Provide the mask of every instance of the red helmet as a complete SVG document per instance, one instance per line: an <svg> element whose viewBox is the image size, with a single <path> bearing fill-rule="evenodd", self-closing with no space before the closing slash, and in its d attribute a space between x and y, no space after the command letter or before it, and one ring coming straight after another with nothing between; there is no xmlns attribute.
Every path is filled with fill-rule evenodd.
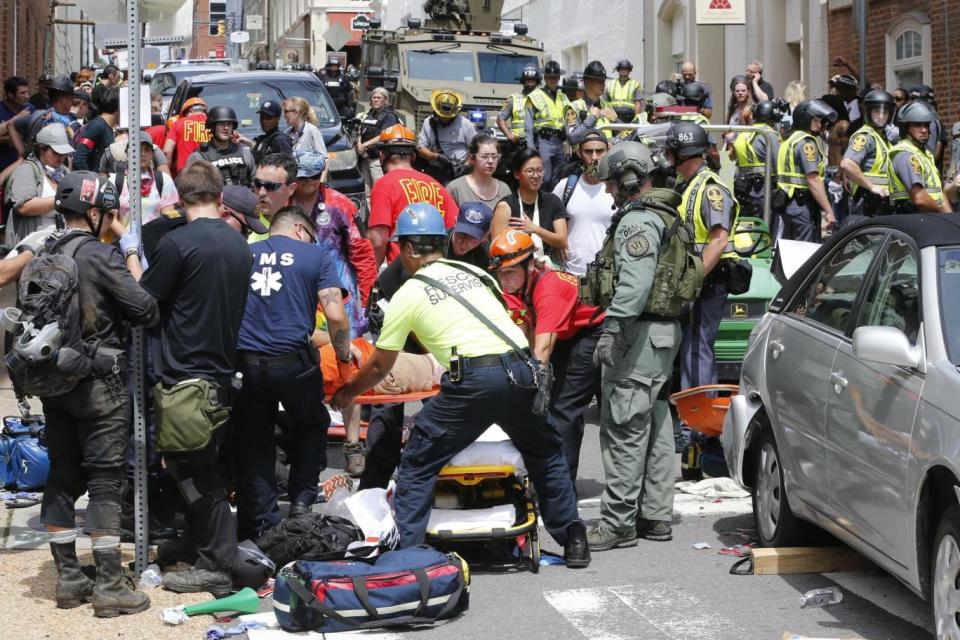
<svg viewBox="0 0 960 640"><path fill-rule="evenodd" d="M525 232L513 229L505 229L492 241L489 252L491 270L509 267L523 262L534 254L535 246L531 236Z"/></svg>

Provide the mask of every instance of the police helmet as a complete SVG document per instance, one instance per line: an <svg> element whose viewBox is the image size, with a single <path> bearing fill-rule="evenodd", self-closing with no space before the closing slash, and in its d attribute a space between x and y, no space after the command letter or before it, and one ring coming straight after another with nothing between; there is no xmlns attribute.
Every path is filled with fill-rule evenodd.
<svg viewBox="0 0 960 640"><path fill-rule="evenodd" d="M406 206L400 213L396 222L394 234L391 240L395 241L402 237L435 238L446 238L447 234L443 217L437 208L428 203L413 203Z"/></svg>
<svg viewBox="0 0 960 640"><path fill-rule="evenodd" d="M702 156L711 146L707 133L701 126L693 122L685 121L675 121L671 126L665 141L665 147L673 151L678 161L695 156Z"/></svg>
<svg viewBox="0 0 960 640"><path fill-rule="evenodd" d="M690 106L701 107L706 97L706 89L700 82L690 82L683 85L680 91L680 95L685 106Z"/></svg>
<svg viewBox="0 0 960 640"><path fill-rule="evenodd" d="M570 75L563 79L562 88L565 90L578 90L579 86L578 78L574 75Z"/></svg>
<svg viewBox="0 0 960 640"><path fill-rule="evenodd" d="M533 64L528 64L523 67L521 74L521 81L534 80L539 83L541 79L540 71L537 65Z"/></svg>
<svg viewBox="0 0 960 640"><path fill-rule="evenodd" d="M895 110L895 100L891 94L883 90L876 89L867 93L863 100L864 111L866 115L866 121L872 126L877 127L881 127L891 120L892 115ZM887 122L878 125L873 119L874 111L884 111L888 116Z"/></svg>
<svg viewBox="0 0 960 640"><path fill-rule="evenodd" d="M938 118L937 114L929 104L921 101L914 101L901 108L899 112L897 121L901 138L905 139L908 135L909 124L929 124Z"/></svg>
<svg viewBox="0 0 960 640"><path fill-rule="evenodd" d="M325 66L329 68L330 67L335 66L339 67L340 65L340 61L338 57L334 56L330 56L327 61L326 65Z"/></svg>
<svg viewBox="0 0 960 640"><path fill-rule="evenodd" d="M655 93L666 93L672 96L677 96L677 88L676 83L668 79L666 79L658 82L655 87Z"/></svg>
<svg viewBox="0 0 960 640"><path fill-rule="evenodd" d="M235 560L231 568L231 574L234 584L239 588L248 587L256 589L264 585L276 570L276 565L256 544L249 540L244 540L238 544L238 552Z"/></svg>
<svg viewBox="0 0 960 640"><path fill-rule="evenodd" d="M69 77L60 75L52 78L48 86L49 91L64 94L73 94L75 90L74 84Z"/></svg>
<svg viewBox="0 0 960 640"><path fill-rule="evenodd" d="M546 76L561 76L564 72L557 61L552 60L547 62L544 66L543 74Z"/></svg>
<svg viewBox="0 0 960 640"><path fill-rule="evenodd" d="M758 103L753 106L752 113L754 122L763 123L773 125L777 123L781 118L781 114L775 102L770 100L766 100Z"/></svg>
<svg viewBox="0 0 960 640"><path fill-rule="evenodd" d="M617 61L615 69L619 71L619 70L624 69L631 71L633 70L633 66L629 59L624 58Z"/></svg>
<svg viewBox="0 0 960 640"><path fill-rule="evenodd" d="M234 127L238 127L238 119L235 112L232 108L224 106L215 106L208 111L206 123L208 129L212 129L217 124L227 122L232 123Z"/></svg>
<svg viewBox="0 0 960 640"><path fill-rule="evenodd" d="M96 208L102 211L112 210L118 208L118 194L112 181L96 173L89 171L75 171L65 175L58 185L54 203L56 211L63 214L85 215L89 209Z"/></svg>
<svg viewBox="0 0 960 640"><path fill-rule="evenodd" d="M605 80L609 79L604 66L600 61L595 60L588 63L584 70L582 76L584 80Z"/></svg>
<svg viewBox="0 0 960 640"><path fill-rule="evenodd" d="M635 191L640 188L646 177L660 166L651 149L643 143L632 141L625 141L616 145L606 154L602 157L597 166L596 175L597 180L615 182L618 188L630 192Z"/></svg>
<svg viewBox="0 0 960 640"><path fill-rule="evenodd" d="M821 99L809 99L801 102L794 108L792 116L794 129L810 132L812 124L814 118L833 124L837 119L837 112Z"/></svg>
<svg viewBox="0 0 960 640"><path fill-rule="evenodd" d="M656 92L647 98L646 103L647 112L650 113L659 107L668 107L677 106L677 101L672 94L665 92Z"/></svg>

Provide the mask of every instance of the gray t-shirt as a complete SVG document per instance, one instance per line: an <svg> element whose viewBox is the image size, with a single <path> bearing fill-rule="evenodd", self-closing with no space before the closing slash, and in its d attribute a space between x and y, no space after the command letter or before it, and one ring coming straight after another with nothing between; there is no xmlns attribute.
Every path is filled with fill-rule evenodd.
<svg viewBox="0 0 960 640"><path fill-rule="evenodd" d="M459 206L469 202L481 202L493 209L500 200L511 193L510 189L507 184L499 180L495 180L497 187L496 195L490 199L484 199L471 188L467 180L467 176L465 175L450 181L446 187L448 191Z"/></svg>
<svg viewBox="0 0 960 640"><path fill-rule="evenodd" d="M476 126L467 119L458 115L451 123L445 126L438 126L433 116L426 119L421 127L418 138L418 146L427 148L435 152L439 152L451 159L464 164L467 158L469 144L477 132Z"/></svg>

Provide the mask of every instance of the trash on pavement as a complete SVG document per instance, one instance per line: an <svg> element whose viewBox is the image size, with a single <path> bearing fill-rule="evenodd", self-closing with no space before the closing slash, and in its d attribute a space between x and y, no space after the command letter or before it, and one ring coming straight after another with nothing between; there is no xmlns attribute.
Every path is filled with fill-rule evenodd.
<svg viewBox="0 0 960 640"><path fill-rule="evenodd" d="M725 498L729 499L742 498L746 498L750 496L748 492L740 488L734 481L729 478L709 478L698 482L680 482L675 485L676 490L685 493L702 497L708 499L714 499Z"/></svg>
<svg viewBox="0 0 960 640"><path fill-rule="evenodd" d="M184 611L185 605L179 605L177 606L168 608L163 610L160 614L161 621L169 625L176 626L185 623L189 619Z"/></svg>
<svg viewBox="0 0 960 640"><path fill-rule="evenodd" d="M139 589L151 589L160 586L162 579L160 568L157 564L150 564L141 574L139 581Z"/></svg>
<svg viewBox="0 0 960 640"><path fill-rule="evenodd" d="M693 543L692 547L697 550L704 550L712 548L710 547L712 546L708 543L704 542Z"/></svg>
<svg viewBox="0 0 960 640"><path fill-rule="evenodd" d="M836 604L841 602L844 597L839 587L831 587L811 590L807 592L800 597L800 608L816 608Z"/></svg>

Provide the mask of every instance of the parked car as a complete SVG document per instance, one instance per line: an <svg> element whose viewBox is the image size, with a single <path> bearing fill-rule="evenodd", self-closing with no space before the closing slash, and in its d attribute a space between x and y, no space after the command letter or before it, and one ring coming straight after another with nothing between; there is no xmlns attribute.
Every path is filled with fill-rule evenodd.
<svg viewBox="0 0 960 640"><path fill-rule="evenodd" d="M822 246L788 280L753 333L743 365L739 394L732 399L721 438L731 477L752 493L758 535L762 546L803 545L814 523L853 547L932 602L939 638L960 636L960 390L960 215L914 215L876 217L842 230Z"/></svg>
<svg viewBox="0 0 960 640"><path fill-rule="evenodd" d="M172 66L160 69L155 72L150 81L150 95L160 94L163 102L161 112L168 115L169 106L178 85L185 78L193 76L217 73L225 73L229 71L229 66L221 64L189 64L191 65Z"/></svg>
<svg viewBox="0 0 960 640"><path fill-rule="evenodd" d="M230 106L236 112L239 122L238 132L251 139L262 133L257 112L261 103L267 100L280 100L296 96L303 97L313 108L319 120L319 127L323 133L328 152L328 184L350 198L361 212L364 207L364 182L359 171L357 154L343 127L343 123L328 93L315 74L307 72L262 71L193 76L185 78L177 88L171 102L169 113L176 113L187 98L202 97L210 107L218 105ZM282 120L280 128L286 128Z"/></svg>

